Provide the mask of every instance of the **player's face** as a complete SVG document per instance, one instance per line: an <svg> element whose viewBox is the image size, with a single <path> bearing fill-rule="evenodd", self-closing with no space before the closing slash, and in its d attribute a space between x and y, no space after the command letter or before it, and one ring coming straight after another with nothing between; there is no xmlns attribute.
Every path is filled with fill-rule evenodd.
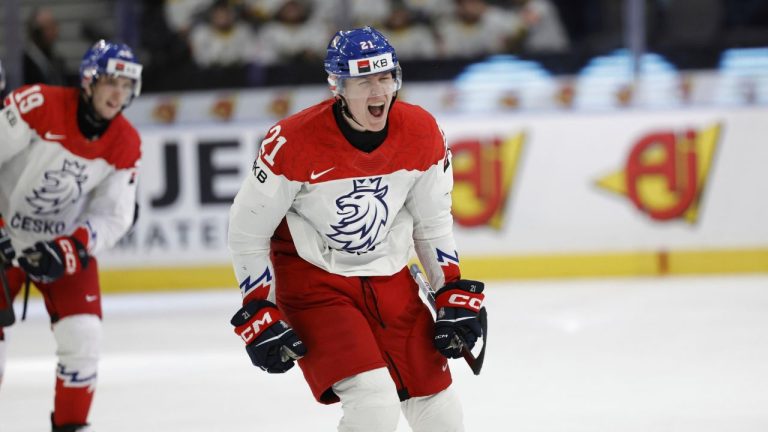
<svg viewBox="0 0 768 432"><path fill-rule="evenodd" d="M101 76L91 88L92 92L92 102L95 110L98 115L107 120L111 120L121 111L123 107L129 100L133 92L134 86L133 80L123 77Z"/></svg>
<svg viewBox="0 0 768 432"><path fill-rule="evenodd" d="M374 131L380 131L385 127L389 110L397 84L390 71L361 77L344 80L344 94L350 112L360 125L350 122L352 126L359 129L361 124L365 130Z"/></svg>

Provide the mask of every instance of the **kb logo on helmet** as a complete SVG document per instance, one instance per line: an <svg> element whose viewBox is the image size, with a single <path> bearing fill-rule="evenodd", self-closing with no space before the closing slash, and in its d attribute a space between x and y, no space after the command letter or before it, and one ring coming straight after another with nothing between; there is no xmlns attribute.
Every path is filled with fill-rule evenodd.
<svg viewBox="0 0 768 432"><path fill-rule="evenodd" d="M394 66L391 53L385 53L377 56L364 59L352 60L349 61L350 75L355 76L391 70Z"/></svg>

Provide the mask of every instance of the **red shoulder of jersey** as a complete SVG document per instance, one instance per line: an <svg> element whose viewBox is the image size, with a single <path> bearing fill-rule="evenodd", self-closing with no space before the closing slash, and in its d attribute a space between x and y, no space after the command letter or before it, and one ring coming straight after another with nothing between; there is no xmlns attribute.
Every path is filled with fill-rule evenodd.
<svg viewBox="0 0 768 432"><path fill-rule="evenodd" d="M446 150L444 140L435 120L429 113L417 106L398 101L394 105L389 114L388 136L380 147L368 154L351 145L342 134L335 120L333 112L334 99L329 99L285 119L278 123L269 130L263 142L260 157L262 163L267 164L275 174L283 175L290 180L313 183L345 178L388 174L400 170L415 170L424 171L444 158Z"/></svg>
<svg viewBox="0 0 768 432"><path fill-rule="evenodd" d="M102 157L109 163L119 169L128 169L136 167L141 157L141 139L139 133L121 113L116 116L112 121L105 134L96 141L102 151L98 157Z"/></svg>
<svg viewBox="0 0 768 432"><path fill-rule="evenodd" d="M406 153L408 158L412 161L410 169L426 170L437 162L445 159L447 148L445 138L434 117L422 107L404 102L396 102L390 114L390 124L395 130L392 138L397 139L402 145L401 152Z"/></svg>
<svg viewBox="0 0 768 432"><path fill-rule="evenodd" d="M75 114L77 99L72 100L72 94L75 89L41 84L21 86L6 97L5 105L15 105L23 120L43 138L57 117L63 117L71 109L70 105L74 104ZM50 136L62 136L51 132Z"/></svg>
<svg viewBox="0 0 768 432"><path fill-rule="evenodd" d="M311 175L311 165L319 159L332 161L334 155L330 153L330 149L322 151L326 143L337 141L343 138L335 123L332 108L334 100L328 99L284 119L270 128L262 142L259 157L262 163L266 165L276 174L282 175L291 180L300 181L306 181Z"/></svg>
<svg viewBox="0 0 768 432"><path fill-rule="evenodd" d="M139 134L122 114L118 114L111 122L105 133L92 142L81 134L77 121L77 109L81 92L78 88L50 86L41 84L23 86L6 97L6 105L10 103L15 104L22 118L45 142L57 142L74 154L87 159L102 159L119 169L134 168L141 156Z"/></svg>

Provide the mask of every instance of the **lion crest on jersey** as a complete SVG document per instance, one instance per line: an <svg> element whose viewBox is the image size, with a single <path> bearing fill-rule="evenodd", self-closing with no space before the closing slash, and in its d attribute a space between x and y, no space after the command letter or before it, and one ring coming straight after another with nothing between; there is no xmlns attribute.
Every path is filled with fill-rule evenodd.
<svg viewBox="0 0 768 432"><path fill-rule="evenodd" d="M343 251L360 253L368 251L376 243L382 228L386 225L388 218L388 208L384 198L388 191L388 185L381 186L381 177L376 178L362 179L353 180L353 191L336 199L337 213L340 217L338 224L332 225L333 233L327 235L331 240L339 244Z"/></svg>
<svg viewBox="0 0 768 432"><path fill-rule="evenodd" d="M33 196L26 196L27 202L35 208L34 214L39 215L54 215L58 214L67 206L77 201L82 194L82 183L86 181L88 177L84 172L86 166L75 161L64 160L62 169L58 170L50 170L45 172L42 186L33 190Z"/></svg>

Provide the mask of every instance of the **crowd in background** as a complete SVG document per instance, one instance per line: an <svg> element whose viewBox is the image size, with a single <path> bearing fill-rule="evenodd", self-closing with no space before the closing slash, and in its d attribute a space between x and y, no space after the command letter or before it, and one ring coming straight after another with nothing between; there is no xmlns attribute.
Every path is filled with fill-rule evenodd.
<svg viewBox="0 0 768 432"><path fill-rule="evenodd" d="M411 0L391 1L369 0L247 0L236 2L225 0L169 0L164 3L164 15L169 28L187 42L194 61L200 66L226 66L238 63L256 63L266 65L296 61L317 61L325 55L327 35L334 33L344 20L352 27L372 25L380 29L398 49L400 59L471 58L489 54L521 50L559 52L568 49L568 40L556 9L549 0L516 0L492 3L486 0L425 1Z"/></svg>
<svg viewBox="0 0 768 432"><path fill-rule="evenodd" d="M549 0L392 0L166 0L163 4L144 9L144 20L158 24L143 27L141 39L156 66L172 67L181 63L208 70L215 80L217 69L245 68L243 77L245 84L311 81L321 75L327 40L337 29L372 25L384 33L396 47L401 62L422 62L436 60L466 61L497 53L522 52L563 52L569 49L569 39L556 6Z"/></svg>
<svg viewBox="0 0 768 432"><path fill-rule="evenodd" d="M134 21L137 47L145 67L145 89L149 91L225 87L240 87L323 82L322 60L329 36L339 29L371 25L382 31L394 44L409 79L424 80L450 79L469 63L489 55L503 53L531 57L542 62L552 73L573 73L591 57L624 46L624 1L618 0L167 0L160 2L144 0ZM768 46L768 3L764 0L645 0L647 49L665 53L680 68L711 68L721 49L727 46ZM27 22L27 45L24 58L25 82L61 83L74 78L76 71L65 71L53 48L57 37L56 19L44 8L34 10Z"/></svg>

